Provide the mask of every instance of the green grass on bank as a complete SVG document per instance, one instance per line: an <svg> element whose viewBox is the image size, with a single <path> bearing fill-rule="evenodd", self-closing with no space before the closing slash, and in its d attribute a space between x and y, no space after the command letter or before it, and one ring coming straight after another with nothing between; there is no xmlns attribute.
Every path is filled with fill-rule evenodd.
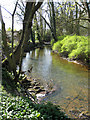
<svg viewBox="0 0 90 120"><path fill-rule="evenodd" d="M46 103L42 104L36 104L32 102L29 98L21 96L17 96L17 94L15 97L15 92L13 96L13 92L17 89L14 88L18 86L15 86L12 75L7 71L5 70L7 69L3 69L2 72L3 72L2 75L3 79L2 80L3 85L2 83L3 88L1 93L0 110L0 120L66 120L70 119L65 115L64 111L63 113L59 106L55 105L54 105L51 103L50 102L45 104Z"/></svg>
<svg viewBox="0 0 90 120"><path fill-rule="evenodd" d="M73 35L75 36L68 36L64 37L65 38L61 40L61 39L57 41L59 42L54 43L52 49L59 52L61 56L68 58L70 58L72 60L79 60L83 62L84 63L88 63L89 61L88 57L90 53L89 49L87 48L89 48L88 43L89 37L81 36Z"/></svg>

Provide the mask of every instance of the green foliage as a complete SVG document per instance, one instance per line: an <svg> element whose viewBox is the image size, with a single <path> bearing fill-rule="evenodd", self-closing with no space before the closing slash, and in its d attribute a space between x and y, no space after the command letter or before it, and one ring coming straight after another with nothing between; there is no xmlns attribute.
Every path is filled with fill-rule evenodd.
<svg viewBox="0 0 90 120"><path fill-rule="evenodd" d="M50 43L51 45L52 47L55 42L55 40L53 38Z"/></svg>
<svg viewBox="0 0 90 120"><path fill-rule="evenodd" d="M65 115L65 113L60 111L59 107L50 103L44 104L35 104L30 101L30 99L26 98L19 97L17 96L18 97L13 97L9 95L7 95L4 93L3 92L2 97L0 104L1 107L0 112L0 120L5 120L16 119L20 120L18 119L23 120L23 119L30 120L61 120L68 119L66 120L70 119Z"/></svg>
<svg viewBox="0 0 90 120"><path fill-rule="evenodd" d="M7 30L7 31L11 31L11 27L10 26Z"/></svg>
<svg viewBox="0 0 90 120"><path fill-rule="evenodd" d="M7 31L11 31L12 30L10 26L7 30ZM13 30L16 31L16 29Z"/></svg>
<svg viewBox="0 0 90 120"><path fill-rule="evenodd" d="M57 50L62 56L67 57L71 59L81 60L83 62L87 63L88 61L88 54L90 54L90 51L88 49L88 37L83 36L79 36L73 35L75 36L67 36L61 41L56 42L53 46L53 50Z"/></svg>
<svg viewBox="0 0 90 120"><path fill-rule="evenodd" d="M49 30L48 29L45 33L44 37L44 41L47 42L51 41L51 31Z"/></svg>
<svg viewBox="0 0 90 120"><path fill-rule="evenodd" d="M8 90L6 91L14 95L15 95L15 90L16 92L17 87L14 80L13 81L14 77L12 74L13 73L8 72L5 68L2 68L2 86L3 86L5 90Z"/></svg>
<svg viewBox="0 0 90 120"><path fill-rule="evenodd" d="M63 36L59 36L57 37L58 41L60 41L64 39L65 36L66 38L66 35L61 35ZM55 42L53 38L51 41L51 46L53 46ZM58 44L57 45L58 47Z"/></svg>
<svg viewBox="0 0 90 120"><path fill-rule="evenodd" d="M70 119L65 115L65 113L61 111L60 107L56 105L54 105L51 103L50 102L46 104L36 104L32 103L32 101L26 97L25 98L23 97L18 97L20 96L14 97L10 95L12 94L8 94L3 90L2 94L0 95L2 95L0 103L0 120L8 120L13 119L11 120L17 119L24 120L22 119L29 120L61 120L68 119L66 120ZM7 71L7 70L3 68L2 72L2 76L3 80L2 81L4 85L4 90L6 86L7 89L8 87L8 90L12 91L13 94L12 95L14 94L14 90L16 90L17 86L15 86L13 79L12 74Z"/></svg>
<svg viewBox="0 0 90 120"><path fill-rule="evenodd" d="M61 47L62 45L60 41L59 41L55 43L54 44L52 48L54 50L60 52L61 51Z"/></svg>
<svg viewBox="0 0 90 120"><path fill-rule="evenodd" d="M7 42L7 43L10 49L11 47L12 49L12 43ZM13 45L14 49L18 44L18 41L17 43L14 43Z"/></svg>
<svg viewBox="0 0 90 120"><path fill-rule="evenodd" d="M60 106L54 105L50 102L46 103L48 104L39 104L35 105L35 109L39 109L38 110L41 114L44 119L45 120L61 120L68 119L66 120L70 119L65 115L65 113L61 111Z"/></svg>
<svg viewBox="0 0 90 120"><path fill-rule="evenodd" d="M34 110L33 105L33 104L29 99L27 102L27 99L24 99L20 97L14 97L6 95L3 94L2 97L0 105L1 105L0 113L1 117L0 115L0 120L11 119L18 119L22 120L20 119L35 120L40 120L40 113L36 110Z"/></svg>
<svg viewBox="0 0 90 120"><path fill-rule="evenodd" d="M57 39L59 40L63 40L65 36L66 38L66 35L61 35L63 36L58 36Z"/></svg>

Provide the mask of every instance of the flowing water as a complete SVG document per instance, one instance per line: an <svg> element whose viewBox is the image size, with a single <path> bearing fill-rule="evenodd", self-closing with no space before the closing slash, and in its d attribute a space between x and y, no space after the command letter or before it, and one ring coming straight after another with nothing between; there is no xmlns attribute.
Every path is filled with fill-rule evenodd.
<svg viewBox="0 0 90 120"><path fill-rule="evenodd" d="M51 52L50 47L46 47L43 49L39 49L39 48L35 50L31 51L25 55L27 56L23 58L23 62L22 69L23 70L25 71L29 69L31 65L33 65L33 69L31 74L29 74L33 77L39 78L41 79L43 83L51 83L55 88L57 90L50 95L49 95L44 98L44 101L50 101L61 106L61 108L63 108L67 114L71 116L70 110L73 109L82 111L87 110L88 110L88 70L84 67L79 64L76 64L72 62L70 62L62 58L58 55Z"/></svg>

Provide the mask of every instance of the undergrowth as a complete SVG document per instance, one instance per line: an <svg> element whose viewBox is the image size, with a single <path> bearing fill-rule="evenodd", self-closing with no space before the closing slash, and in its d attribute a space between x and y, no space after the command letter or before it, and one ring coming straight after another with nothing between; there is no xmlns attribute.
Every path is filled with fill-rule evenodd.
<svg viewBox="0 0 90 120"><path fill-rule="evenodd" d="M89 49L87 48L89 47L88 44L88 39L90 38L83 36L79 36L76 35L72 36L67 36L63 38L65 39L61 40L57 41L59 42L54 43L53 47L51 48L54 50L58 51L59 52L61 56L63 56L72 60L79 60L83 62L84 63L85 63L89 64L89 60L88 57L90 53Z"/></svg>
<svg viewBox="0 0 90 120"><path fill-rule="evenodd" d="M14 95L10 93L12 92L10 91L9 93L9 89L10 90L12 90L12 86L13 88L13 89L12 93L15 89L13 78L11 74L7 70L3 69L3 85L2 85L3 87L1 95L0 108L0 120L68 120L69 118L65 114L60 108L60 106L54 105L53 104L49 102L50 103L37 104L33 103L28 97L22 96L23 97L19 96L12 96ZM11 81L11 85L10 83ZM7 91L8 89L8 92Z"/></svg>
<svg viewBox="0 0 90 120"><path fill-rule="evenodd" d="M0 104L1 108L0 111L0 120L16 120L14 119L21 120L66 120L64 119L68 120L69 119L65 114L64 112L61 112L58 106L51 104L53 103L41 104L35 104L30 101L30 99L26 98L19 97L17 96L18 97L13 97L9 95L5 94L2 94L2 98Z"/></svg>

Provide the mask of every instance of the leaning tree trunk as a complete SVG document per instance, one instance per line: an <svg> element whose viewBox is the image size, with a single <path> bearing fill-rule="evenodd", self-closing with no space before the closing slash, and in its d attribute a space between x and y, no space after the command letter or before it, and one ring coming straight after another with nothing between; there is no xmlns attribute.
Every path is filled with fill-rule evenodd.
<svg viewBox="0 0 90 120"><path fill-rule="evenodd" d="M29 17L30 15L31 17L31 21L30 19L29 24L26 35L27 35L26 39L25 40L25 44L23 45L25 49L26 45L27 46L29 38L30 38L30 35L32 23L33 17L38 8L42 5L42 2L38 2L36 6L35 3L36 2L27 2L26 6L24 19L23 24L23 32L22 33L20 42L15 51L14 54L16 61L16 63L18 63L21 51L21 47L23 43L24 36L26 27Z"/></svg>
<svg viewBox="0 0 90 120"><path fill-rule="evenodd" d="M16 1L15 8L14 8L13 14L10 13L10 12L7 11L8 13L10 13L11 16L12 16L12 55L10 56L10 54L9 54L9 48L8 49L7 40L6 39L7 39L6 30L5 30L5 24L2 17L1 17L1 23L2 23L2 41L3 41L3 47L4 47L4 51L6 56L9 64L9 67L13 72L16 77L17 72L16 72L16 63L14 58L14 54L13 54L14 32L13 29L14 29L14 15L15 15L16 9L17 8L18 0L17 0L17 2ZM1 10L0 10L0 14L1 14ZM2 9L0 8L0 9Z"/></svg>
<svg viewBox="0 0 90 120"><path fill-rule="evenodd" d="M18 78L20 73L21 69L22 61L23 54L25 47L27 44L30 36L30 32L32 24L33 17L35 13L42 4L42 2L38 2L37 4L34 2L27 2L25 12L23 26L23 30L20 42L15 52L14 53L14 57L17 64L19 60L19 71ZM8 56L8 59L4 62L12 64L12 68L13 66L13 62L11 62L11 58L13 57L8 55L10 54L6 55ZM5 49L7 52L7 47ZM4 37L3 38L6 36L4 35L3 35ZM2 33L4 34L6 33ZM3 28L4 30L4 27ZM6 41L6 38L5 39Z"/></svg>
<svg viewBox="0 0 90 120"><path fill-rule="evenodd" d="M28 6L30 10L31 10L29 14L28 20L26 21L27 23L25 27L25 30L23 40L21 47L21 50L19 64L19 74L20 74L22 62L22 59L24 51L25 45L26 45L28 40L29 40L29 34L30 36L29 32L31 31L32 22L34 15L37 10L42 4L42 2L38 2L36 6L35 3L36 2L30 3L32 2L27 2L27 7L28 9ZM32 4L32 8L30 8L30 6ZM27 10L26 8L26 12Z"/></svg>

